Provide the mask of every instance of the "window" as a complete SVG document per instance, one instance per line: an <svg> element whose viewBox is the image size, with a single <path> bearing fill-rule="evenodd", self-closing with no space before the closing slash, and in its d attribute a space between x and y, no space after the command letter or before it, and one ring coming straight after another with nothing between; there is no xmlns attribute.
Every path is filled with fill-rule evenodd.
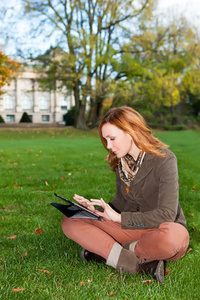
<svg viewBox="0 0 200 300"><path fill-rule="evenodd" d="M14 109L14 97L10 95L6 94L3 99L4 109L8 109L10 110Z"/></svg>
<svg viewBox="0 0 200 300"><path fill-rule="evenodd" d="M47 96L40 96L39 99L39 109L42 110L48 110L49 108L49 100Z"/></svg>
<svg viewBox="0 0 200 300"><path fill-rule="evenodd" d="M42 115L42 122L49 122L50 118L49 115Z"/></svg>
<svg viewBox="0 0 200 300"><path fill-rule="evenodd" d="M6 122L15 122L15 115L7 115L6 118Z"/></svg>
<svg viewBox="0 0 200 300"><path fill-rule="evenodd" d="M22 98L22 109L25 110L30 110L32 105L31 104L31 96L29 95L24 95Z"/></svg>
<svg viewBox="0 0 200 300"><path fill-rule="evenodd" d="M60 100L60 104L61 110L67 110L67 97L63 95L61 95Z"/></svg>

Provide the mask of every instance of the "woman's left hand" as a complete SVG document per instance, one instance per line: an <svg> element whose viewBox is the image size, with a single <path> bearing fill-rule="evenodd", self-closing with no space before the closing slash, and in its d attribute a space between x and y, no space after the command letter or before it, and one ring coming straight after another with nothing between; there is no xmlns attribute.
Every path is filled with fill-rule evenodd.
<svg viewBox="0 0 200 300"><path fill-rule="evenodd" d="M116 211L112 209L110 205L108 204L101 198L100 200L98 199L90 199L90 201L89 205L95 206L93 205L101 206L104 210L104 212L100 212L96 210L95 213L108 220L112 220L112 221L121 223L121 214L117 213Z"/></svg>

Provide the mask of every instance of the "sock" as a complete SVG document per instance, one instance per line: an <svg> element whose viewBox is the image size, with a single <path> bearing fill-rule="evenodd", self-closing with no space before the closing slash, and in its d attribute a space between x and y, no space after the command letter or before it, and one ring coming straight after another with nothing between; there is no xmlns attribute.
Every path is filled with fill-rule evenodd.
<svg viewBox="0 0 200 300"><path fill-rule="evenodd" d="M119 257L121 253L121 250L124 248L118 243L116 241L112 248L109 254L106 264L113 267L114 268L116 268L119 258Z"/></svg>

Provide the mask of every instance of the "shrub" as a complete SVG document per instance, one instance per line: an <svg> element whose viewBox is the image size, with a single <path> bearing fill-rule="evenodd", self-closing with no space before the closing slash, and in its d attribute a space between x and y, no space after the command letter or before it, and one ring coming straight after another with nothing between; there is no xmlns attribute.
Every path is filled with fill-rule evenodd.
<svg viewBox="0 0 200 300"><path fill-rule="evenodd" d="M75 122L75 106L73 107L65 114L63 119L64 119L66 127L67 126L71 125L74 126Z"/></svg>
<svg viewBox="0 0 200 300"><path fill-rule="evenodd" d="M5 123L5 122L1 115L0 116L0 123Z"/></svg>
<svg viewBox="0 0 200 300"><path fill-rule="evenodd" d="M32 123L32 121L26 112L24 112L21 118L20 123Z"/></svg>

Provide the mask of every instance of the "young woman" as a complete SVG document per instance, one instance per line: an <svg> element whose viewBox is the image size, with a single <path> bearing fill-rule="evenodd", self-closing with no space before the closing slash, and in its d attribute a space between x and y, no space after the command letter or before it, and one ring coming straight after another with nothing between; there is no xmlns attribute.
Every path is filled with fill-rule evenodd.
<svg viewBox="0 0 200 300"><path fill-rule="evenodd" d="M65 235L82 246L82 258L86 261L93 259L98 261L106 260L106 264L122 271L133 274L140 271L151 273L159 282L164 282L164 261L175 261L183 257L186 252L189 242L189 236L186 226L186 221L179 203L179 189L177 163L175 155L167 149L166 145L154 137L140 114L131 108L125 106L110 109L100 122L99 131L103 145L109 151L108 160L111 167L116 174L116 191L115 198L107 204L102 198L88 200L81 196L75 194L74 199L80 204L101 216L104 221L84 219L71 219L64 217L62 223L62 228Z"/></svg>

